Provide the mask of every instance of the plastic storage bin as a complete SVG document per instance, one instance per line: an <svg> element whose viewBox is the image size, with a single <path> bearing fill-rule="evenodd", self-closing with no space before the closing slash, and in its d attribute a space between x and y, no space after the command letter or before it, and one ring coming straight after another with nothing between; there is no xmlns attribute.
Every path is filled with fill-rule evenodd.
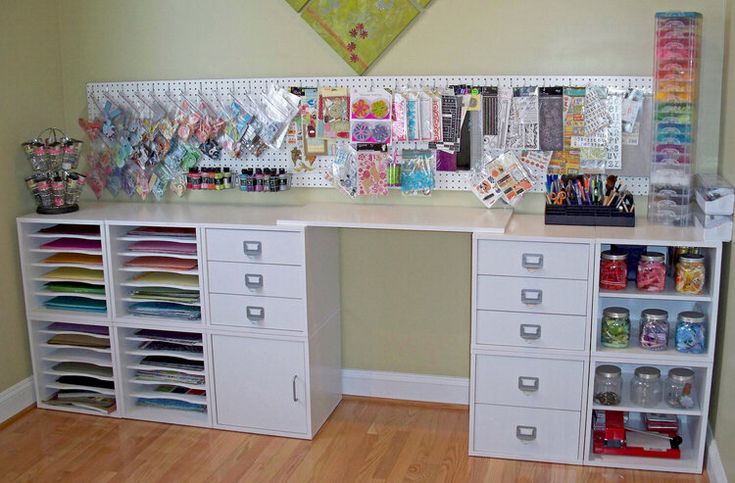
<svg viewBox="0 0 735 483"><path fill-rule="evenodd" d="M654 75L652 153L649 194L649 220L654 223L667 225L684 226L692 223L691 207L693 196L692 180L696 155L697 110L702 15L694 12L663 12L656 13Z"/></svg>

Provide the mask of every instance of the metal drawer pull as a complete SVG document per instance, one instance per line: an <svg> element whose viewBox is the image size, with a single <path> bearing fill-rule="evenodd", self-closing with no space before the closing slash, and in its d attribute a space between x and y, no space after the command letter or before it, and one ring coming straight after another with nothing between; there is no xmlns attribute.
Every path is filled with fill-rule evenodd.
<svg viewBox="0 0 735 483"><path fill-rule="evenodd" d="M523 304L530 305L538 305L542 303L543 295L543 291L538 289L521 289L521 300Z"/></svg>
<svg viewBox="0 0 735 483"><path fill-rule="evenodd" d="M537 340L541 338L541 326L537 324L520 324L520 338L527 340Z"/></svg>
<svg viewBox="0 0 735 483"><path fill-rule="evenodd" d="M246 315L249 320L255 322L264 320L265 314L264 307L250 306L246 306Z"/></svg>
<svg viewBox="0 0 735 483"><path fill-rule="evenodd" d="M527 442L534 441L537 435L537 428L534 426L520 426L520 425L516 427L516 437L521 441Z"/></svg>
<svg viewBox="0 0 735 483"><path fill-rule="evenodd" d="M519 376L518 379L518 387L521 391L526 392L535 392L539 390L539 377L529 377Z"/></svg>
<svg viewBox="0 0 735 483"><path fill-rule="evenodd" d="M252 289L263 288L263 275L257 274L245 274L245 284L247 288Z"/></svg>
<svg viewBox="0 0 735 483"><path fill-rule="evenodd" d="M544 258L543 254L538 254L524 253L522 256L522 267L529 271L533 271L538 270L543 268L543 262Z"/></svg>
<svg viewBox="0 0 735 483"><path fill-rule="evenodd" d="M249 257L254 257L262 255L262 243L259 241L243 241L243 247L244 253Z"/></svg>
<svg viewBox="0 0 735 483"><path fill-rule="evenodd" d="M293 400L294 402L298 402L299 401L296 393L296 383L298 376L294 374L292 382Z"/></svg>

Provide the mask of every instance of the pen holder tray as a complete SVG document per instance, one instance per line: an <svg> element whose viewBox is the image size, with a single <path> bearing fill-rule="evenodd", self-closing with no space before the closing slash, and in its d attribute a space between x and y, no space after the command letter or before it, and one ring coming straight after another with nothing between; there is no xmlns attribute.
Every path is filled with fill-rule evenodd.
<svg viewBox="0 0 735 483"><path fill-rule="evenodd" d="M635 227L635 213L626 213L618 210L611 206L585 206L563 205L549 205L547 204L545 208L545 225L567 225L590 226L610 226L631 227Z"/></svg>

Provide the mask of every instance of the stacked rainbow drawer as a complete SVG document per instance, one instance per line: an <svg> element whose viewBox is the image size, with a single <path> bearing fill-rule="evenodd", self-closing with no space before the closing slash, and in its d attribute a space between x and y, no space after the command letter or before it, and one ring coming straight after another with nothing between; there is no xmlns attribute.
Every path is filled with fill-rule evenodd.
<svg viewBox="0 0 735 483"><path fill-rule="evenodd" d="M650 178L649 201L649 220L655 223L682 226L691 223L692 179L694 174L697 101L700 55L702 14L693 12L665 12L656 14L654 90L653 148Z"/></svg>

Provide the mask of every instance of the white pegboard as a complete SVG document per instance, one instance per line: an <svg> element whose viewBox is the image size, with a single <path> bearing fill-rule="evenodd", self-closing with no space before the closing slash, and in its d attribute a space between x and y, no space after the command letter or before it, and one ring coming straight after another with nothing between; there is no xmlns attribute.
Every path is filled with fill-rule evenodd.
<svg viewBox="0 0 735 483"><path fill-rule="evenodd" d="M231 90L238 98L249 92L264 92L272 85L284 87L318 87L327 86L369 89L374 88L426 87L441 88L451 85L482 85L504 87L542 86L583 86L591 84L617 88L641 88L647 93L652 92L652 78L640 76L487 76L483 75L457 76L440 76L423 75L413 76L297 77L154 81L87 83L87 101L89 119L95 118L107 100L125 107L130 103L140 110L159 102L169 105L183 101L183 94L192 101L199 101L197 93L201 92L211 101L218 97L225 103ZM224 155L220 161L203 164L230 166L235 171L248 167L269 167L293 169L289 150L285 148L280 150L268 150L260 159L249 154L238 160ZM318 160L313 171L293 173L293 187L330 188L331 184L324 177L325 160ZM436 190L467 191L466 172L438 172L436 180ZM648 177L621 177L633 194L645 196L648 192ZM538 183L533 191L543 191L543 183Z"/></svg>

